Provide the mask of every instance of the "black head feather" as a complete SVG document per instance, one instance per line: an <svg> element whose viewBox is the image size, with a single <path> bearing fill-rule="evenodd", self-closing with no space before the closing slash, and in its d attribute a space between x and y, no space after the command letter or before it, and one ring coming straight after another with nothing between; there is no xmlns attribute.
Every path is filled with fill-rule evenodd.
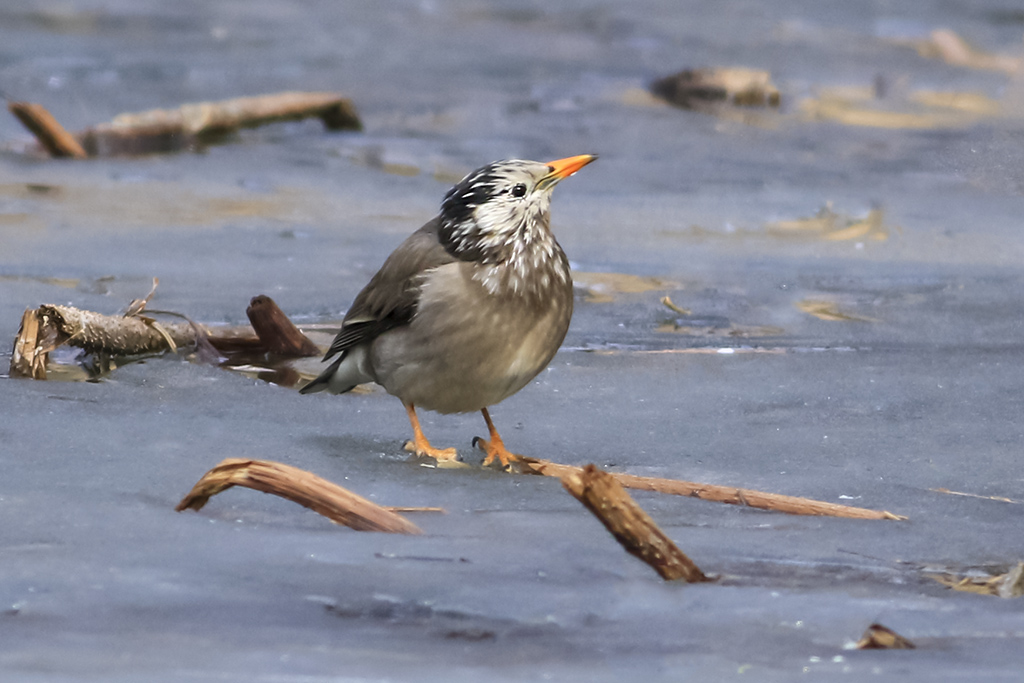
<svg viewBox="0 0 1024 683"><path fill-rule="evenodd" d="M465 239L467 227L473 223L475 209L495 197L499 191L499 177L495 172L495 167L505 162L494 162L471 173L450 189L443 199L441 206L439 237L448 252L462 260L473 261L481 260L486 256L478 241Z"/></svg>

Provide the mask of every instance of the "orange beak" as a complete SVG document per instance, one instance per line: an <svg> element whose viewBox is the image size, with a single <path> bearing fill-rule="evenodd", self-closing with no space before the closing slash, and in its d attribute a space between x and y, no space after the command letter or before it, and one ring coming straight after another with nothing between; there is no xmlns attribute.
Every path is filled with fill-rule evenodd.
<svg viewBox="0 0 1024 683"><path fill-rule="evenodd" d="M548 162L547 165L552 171L542 179L540 185L553 185L559 181L572 175L586 165L597 159L597 155L584 154Z"/></svg>

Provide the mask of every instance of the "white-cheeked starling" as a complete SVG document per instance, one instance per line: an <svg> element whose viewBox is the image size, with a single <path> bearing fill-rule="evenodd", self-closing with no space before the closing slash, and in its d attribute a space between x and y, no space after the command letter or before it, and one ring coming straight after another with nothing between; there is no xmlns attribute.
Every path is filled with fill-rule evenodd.
<svg viewBox="0 0 1024 683"><path fill-rule="evenodd" d="M520 160L497 161L470 173L445 195L440 213L398 246L354 300L324 360L337 357L321 375L301 389L302 394L323 391L345 393L361 383L376 382L404 403L415 434L409 450L440 461L457 459L455 448L435 449L421 431L415 407L446 413L482 412L490 437L474 441L486 453L485 466L497 459L504 467L518 458L507 450L487 410L520 390L549 364L566 335L573 309L573 289L568 260L550 229L550 203L553 186L597 158L593 155L581 155L544 163Z"/></svg>

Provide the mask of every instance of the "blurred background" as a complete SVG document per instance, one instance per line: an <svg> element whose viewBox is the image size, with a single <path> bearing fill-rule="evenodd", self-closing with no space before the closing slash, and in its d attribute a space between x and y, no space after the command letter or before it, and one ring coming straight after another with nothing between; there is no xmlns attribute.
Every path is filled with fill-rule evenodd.
<svg viewBox="0 0 1024 683"><path fill-rule="evenodd" d="M7 99L43 104L68 130L79 131L127 112L283 91L331 91L352 99L364 130L331 132L316 119L258 127L180 153L70 160L44 158L13 115L0 116L0 335L5 369L23 310L52 302L116 315L161 279L151 305L207 323L243 323L251 296L269 294L297 324L334 323L393 247L435 214L445 191L468 171L498 158L601 157L555 192L552 225L576 272L577 309L565 347L535 383L492 410L511 450L560 462L753 488L887 510L911 517L905 523L803 518L646 493L636 498L704 571L724 575L719 585L669 586L620 547L554 479L426 468L404 461L408 424L398 401L379 390L339 397L300 396L285 384L168 355L120 367L95 383L3 379L0 409L0 670L12 680L568 680L791 679L798 674L908 680L1007 680L1019 672L1024 621L1014 601L948 590L927 574L986 577L1023 560L1020 471L1024 235L1022 231L1024 10L1011 0L702 2L163 2L5 0L0 10L0 90ZM172 509L204 471L229 456L279 460L316 473L386 505L444 505L449 514L417 517L425 537L353 533L290 503L248 491L227 491L197 514ZM676 107L652 93L651 84L686 68L761 69L779 93L778 105ZM469 460L480 417L425 415L424 430L438 446L457 445ZM846 650L876 620L918 643L913 654Z"/></svg>

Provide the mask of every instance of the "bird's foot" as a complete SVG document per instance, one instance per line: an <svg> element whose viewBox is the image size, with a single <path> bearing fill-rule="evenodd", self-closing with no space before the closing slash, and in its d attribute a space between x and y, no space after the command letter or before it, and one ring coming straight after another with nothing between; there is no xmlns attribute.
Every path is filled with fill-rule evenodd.
<svg viewBox="0 0 1024 683"><path fill-rule="evenodd" d="M524 461L523 456L512 453L506 448L500 437L490 440L480 437L474 437L473 441L473 445L483 451L486 455L482 464L485 467L491 466L496 459L500 462L502 469L506 471L512 471L514 464Z"/></svg>
<svg viewBox="0 0 1024 683"><path fill-rule="evenodd" d="M466 465L459 460L457 451L454 447L442 449L435 448L427 442L416 443L416 440L407 440L403 447L405 451L413 453L417 458L430 458L437 462L437 467L443 468L458 467L465 467Z"/></svg>

